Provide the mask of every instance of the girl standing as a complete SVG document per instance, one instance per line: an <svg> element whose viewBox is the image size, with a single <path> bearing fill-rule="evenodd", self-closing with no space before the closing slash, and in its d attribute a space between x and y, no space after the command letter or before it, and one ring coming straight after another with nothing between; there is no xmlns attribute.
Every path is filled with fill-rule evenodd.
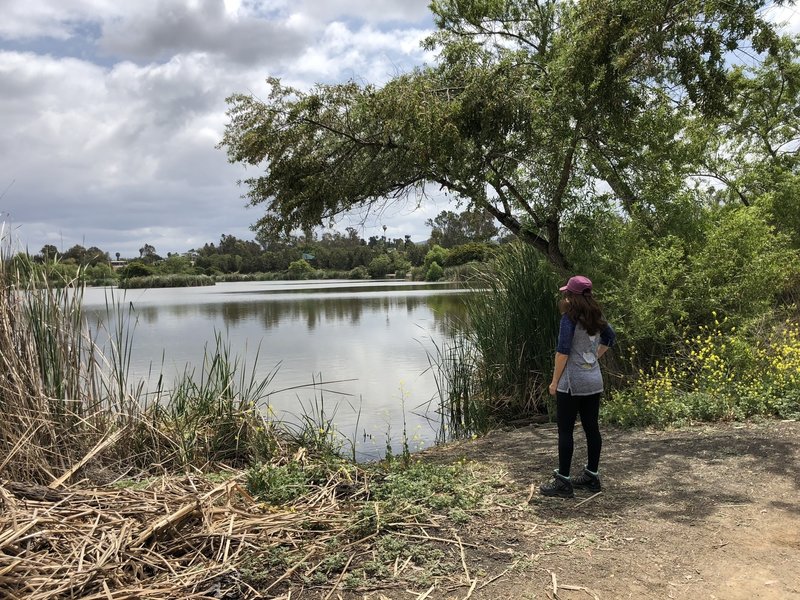
<svg viewBox="0 0 800 600"><path fill-rule="evenodd" d="M598 423L600 397L603 391L603 381L598 360L615 342L615 333L603 316L601 307L592 296L592 282L585 276L574 276L560 290L564 294L559 306L562 312L553 378L549 388L550 395L556 395L556 413L558 429L558 447L559 465L551 482L540 486L540 493L546 496L574 497L574 488L584 488L596 493L601 490L599 463L602 441ZM576 477L570 477L570 470L574 447L573 432L576 419L579 414L587 442L588 463L581 474Z"/></svg>

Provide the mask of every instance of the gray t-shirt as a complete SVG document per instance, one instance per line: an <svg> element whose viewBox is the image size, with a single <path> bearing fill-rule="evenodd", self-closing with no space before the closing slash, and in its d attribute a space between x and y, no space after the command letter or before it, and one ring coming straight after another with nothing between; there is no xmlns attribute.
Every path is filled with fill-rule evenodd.
<svg viewBox="0 0 800 600"><path fill-rule="evenodd" d="M573 323L567 315L563 315L561 325L557 351L568 355L567 364L557 386L559 392L570 393L576 396L585 396L600 393L604 390L603 380L597 355L599 344L610 346L614 343L615 335L610 326L606 325L602 331L590 336L581 323Z"/></svg>

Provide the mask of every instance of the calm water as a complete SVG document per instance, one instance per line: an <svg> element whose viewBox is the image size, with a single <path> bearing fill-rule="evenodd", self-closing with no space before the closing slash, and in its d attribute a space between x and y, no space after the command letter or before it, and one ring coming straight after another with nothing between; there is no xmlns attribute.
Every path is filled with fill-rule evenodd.
<svg viewBox="0 0 800 600"><path fill-rule="evenodd" d="M199 377L206 345L213 349L215 332L221 333L235 355L263 376L278 367L269 389L274 391L268 401L278 415L290 421L324 400L326 413L332 415L339 431L348 438L357 438L359 452L366 457L382 454L388 436L396 451L400 446L404 419L413 450L433 443L438 425L432 410L437 404L435 382L426 355L450 335L448 317L463 315L463 292L448 285L407 282L307 281L224 283L211 287L113 291L114 299L132 308L135 321L132 368L134 376L154 383L160 372L169 383L190 364ZM88 288L83 303L92 322L105 320L108 289ZM278 391L310 384L314 381L333 382L314 388Z"/></svg>

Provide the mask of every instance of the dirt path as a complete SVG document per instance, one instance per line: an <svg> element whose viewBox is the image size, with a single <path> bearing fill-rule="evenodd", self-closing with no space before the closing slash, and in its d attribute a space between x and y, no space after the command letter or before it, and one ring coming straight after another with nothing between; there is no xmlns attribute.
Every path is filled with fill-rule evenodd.
<svg viewBox="0 0 800 600"><path fill-rule="evenodd" d="M475 600L553 598L554 581L559 600L599 598L604 599L800 599L800 422L769 422L760 424L706 426L663 432L604 430L603 470L604 493L580 505L590 494L579 495L575 500L549 499L535 494L528 504L532 484L544 482L554 466L557 430L551 425L496 432L479 440L450 445L430 452L431 458L447 462L464 458L505 470L504 488L498 490L494 509L462 531L467 569L478 582L470 597ZM467 585L433 590L427 598L466 598L470 589ZM584 438L577 427L575 465L585 464ZM382 594L384 598L414 598L407 591ZM361 597L378 600L382 595L376 592Z"/></svg>

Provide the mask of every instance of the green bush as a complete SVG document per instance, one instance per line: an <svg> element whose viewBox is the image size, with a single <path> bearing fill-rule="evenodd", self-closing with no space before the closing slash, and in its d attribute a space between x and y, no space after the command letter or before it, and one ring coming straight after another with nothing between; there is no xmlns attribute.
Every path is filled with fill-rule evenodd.
<svg viewBox="0 0 800 600"><path fill-rule="evenodd" d="M143 277L128 277L120 280L119 287L129 289L163 288L178 287L188 287L211 286L215 285L215 279L205 275L154 275Z"/></svg>
<svg viewBox="0 0 800 600"><path fill-rule="evenodd" d="M786 293L800 270L800 260L796 250L791 249L788 238L776 232L765 220L760 209L753 207L721 208L704 222L701 240L688 241L675 235L664 236L656 241L643 242L630 261L625 275L601 288L601 296L610 315L620 317L614 322L625 339L639 351L643 365L647 366L656 358L668 355L680 341L684 327L713 324L712 310L721 318L727 317L732 325L739 325L769 312L779 298Z"/></svg>
<svg viewBox="0 0 800 600"><path fill-rule="evenodd" d="M433 282L438 281L442 278L443 274L443 268L438 264L440 263L433 261L429 266L426 273L425 281Z"/></svg>
<svg viewBox="0 0 800 600"><path fill-rule="evenodd" d="M452 267L462 265L471 262L482 262L488 258L491 252L491 247L487 244L475 242L471 242L450 249L442 266L447 267Z"/></svg>
<svg viewBox="0 0 800 600"><path fill-rule="evenodd" d="M371 277L375 279L383 278L390 271L392 264L392 260L387 254L382 254L375 257L368 265L367 269Z"/></svg>
<svg viewBox="0 0 800 600"><path fill-rule="evenodd" d="M309 492L308 485L313 479L312 475L296 462L285 465L263 464L259 463L249 469L246 474L246 484L249 491L263 501L276 505L288 504Z"/></svg>
<svg viewBox="0 0 800 600"><path fill-rule="evenodd" d="M314 274L315 270L305 259L300 259L290 263L288 269L288 273L291 278L298 279L303 279L308 278Z"/></svg>
<svg viewBox="0 0 800 600"><path fill-rule="evenodd" d="M358 266L349 271L348 276L349 279L369 279L369 272L366 267L362 266Z"/></svg>
<svg viewBox="0 0 800 600"><path fill-rule="evenodd" d="M800 415L800 325L790 321L779 323L772 332L765 335L761 327L747 334L724 319L709 326L701 326L685 335L678 352L662 361L658 360L650 367L639 371L634 382L626 388L614 391L604 405L603 414L607 421L627 426L662 425L695 421L736 420L758 415L788 418Z"/></svg>
<svg viewBox="0 0 800 600"><path fill-rule="evenodd" d="M155 269L152 267L138 260L137 261L133 261L128 264L119 271L119 275L121 279L148 277L155 274Z"/></svg>
<svg viewBox="0 0 800 600"><path fill-rule="evenodd" d="M447 262L449 251L439 245L435 245L426 253L423 265L427 271L434 262L441 266Z"/></svg>

